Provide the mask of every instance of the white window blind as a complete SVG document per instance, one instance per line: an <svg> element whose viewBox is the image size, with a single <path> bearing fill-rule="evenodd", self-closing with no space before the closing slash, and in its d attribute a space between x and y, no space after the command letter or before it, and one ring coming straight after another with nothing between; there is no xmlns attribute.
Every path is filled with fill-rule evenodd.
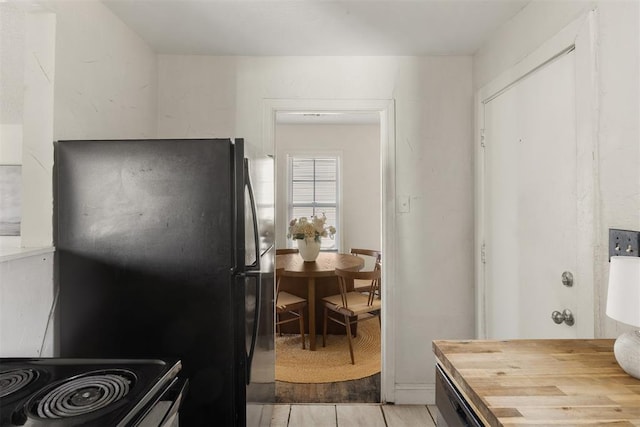
<svg viewBox="0 0 640 427"><path fill-rule="evenodd" d="M334 226L338 231L335 236L334 240L327 238L322 238L322 250L338 250L338 234L340 230L338 226L338 187L339 183L338 170L339 158L335 156L307 156L309 157L293 156L289 158L289 175L290 179L289 200L289 217L294 218L318 216L326 215L326 224Z"/></svg>

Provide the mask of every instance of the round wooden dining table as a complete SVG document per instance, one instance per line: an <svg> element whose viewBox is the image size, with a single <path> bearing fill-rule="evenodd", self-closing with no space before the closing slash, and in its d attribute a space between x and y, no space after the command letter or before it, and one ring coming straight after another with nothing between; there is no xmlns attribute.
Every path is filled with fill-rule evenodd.
<svg viewBox="0 0 640 427"><path fill-rule="evenodd" d="M342 254L330 252L321 252L315 262L305 262L298 253L276 255L276 268L284 268L282 277L299 278L306 279L307 289L306 296L308 303L308 317L310 350L314 351L316 348L316 279L335 277L335 268L358 271L364 266L364 259L360 257L349 254ZM322 280L318 282L326 282Z"/></svg>

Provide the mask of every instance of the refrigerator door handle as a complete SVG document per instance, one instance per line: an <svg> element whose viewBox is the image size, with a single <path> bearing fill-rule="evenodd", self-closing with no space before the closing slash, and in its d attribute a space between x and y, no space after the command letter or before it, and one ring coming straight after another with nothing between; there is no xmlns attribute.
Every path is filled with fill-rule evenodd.
<svg viewBox="0 0 640 427"><path fill-rule="evenodd" d="M256 288L255 293L255 306L250 347L246 356L247 363L246 364L246 384L249 385L251 380L251 370L255 348L257 340L261 310L262 290L262 274L257 271L245 272L245 275L250 278L255 277L255 284Z"/></svg>
<svg viewBox="0 0 640 427"><path fill-rule="evenodd" d="M244 185L248 192L250 201L252 216L252 222L254 233L254 240L256 259L252 264L245 266L245 271L255 271L259 272L261 270L259 242L258 225L257 210L252 186L249 173L248 159L244 158Z"/></svg>

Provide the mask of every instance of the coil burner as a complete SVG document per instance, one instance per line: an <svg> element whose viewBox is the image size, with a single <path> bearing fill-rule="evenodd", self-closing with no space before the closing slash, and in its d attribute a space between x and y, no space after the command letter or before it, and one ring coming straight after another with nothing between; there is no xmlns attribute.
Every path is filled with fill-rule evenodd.
<svg viewBox="0 0 640 427"><path fill-rule="evenodd" d="M107 359L57 358L0 358L0 427L130 427L134 426L165 427L174 427L178 425L179 410L187 389L188 378L179 376L182 366L178 359Z"/></svg>
<svg viewBox="0 0 640 427"><path fill-rule="evenodd" d="M90 413L108 406L118 401L127 395L135 382L135 376L132 372L121 370L115 371L91 372L69 380L57 385L51 389L45 390L37 395L33 399L34 404L28 409L31 413L45 419L52 419L73 417Z"/></svg>
<svg viewBox="0 0 640 427"><path fill-rule="evenodd" d="M0 398L8 397L26 387L38 378L38 371L31 369L17 369L1 372L0 373Z"/></svg>

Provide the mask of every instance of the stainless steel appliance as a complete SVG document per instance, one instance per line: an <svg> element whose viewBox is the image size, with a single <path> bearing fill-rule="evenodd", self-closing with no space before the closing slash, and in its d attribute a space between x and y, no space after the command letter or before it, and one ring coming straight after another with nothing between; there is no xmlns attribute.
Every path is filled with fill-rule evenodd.
<svg viewBox="0 0 640 427"><path fill-rule="evenodd" d="M180 361L138 360L65 359L57 358L2 358L0 362L0 426L33 426L52 427L93 426L97 427L132 426L160 426L164 427L177 426L180 405L187 386L187 380L178 376L181 366Z"/></svg>
<svg viewBox="0 0 640 427"><path fill-rule="evenodd" d="M181 424L187 426L242 426L247 424L246 407L247 393L259 389L261 396L253 400L273 401L275 393L273 353L273 222L259 220L258 215L273 219L273 177L257 168L253 175L259 184L255 192L251 185L250 167L273 163L271 158L255 156L250 162L246 157L242 139L176 139L159 140L56 141L55 145L54 192L54 238L56 249L56 281L59 291L55 340L59 356L70 358L176 358L182 361L184 374L189 380L189 389L180 412Z"/></svg>

